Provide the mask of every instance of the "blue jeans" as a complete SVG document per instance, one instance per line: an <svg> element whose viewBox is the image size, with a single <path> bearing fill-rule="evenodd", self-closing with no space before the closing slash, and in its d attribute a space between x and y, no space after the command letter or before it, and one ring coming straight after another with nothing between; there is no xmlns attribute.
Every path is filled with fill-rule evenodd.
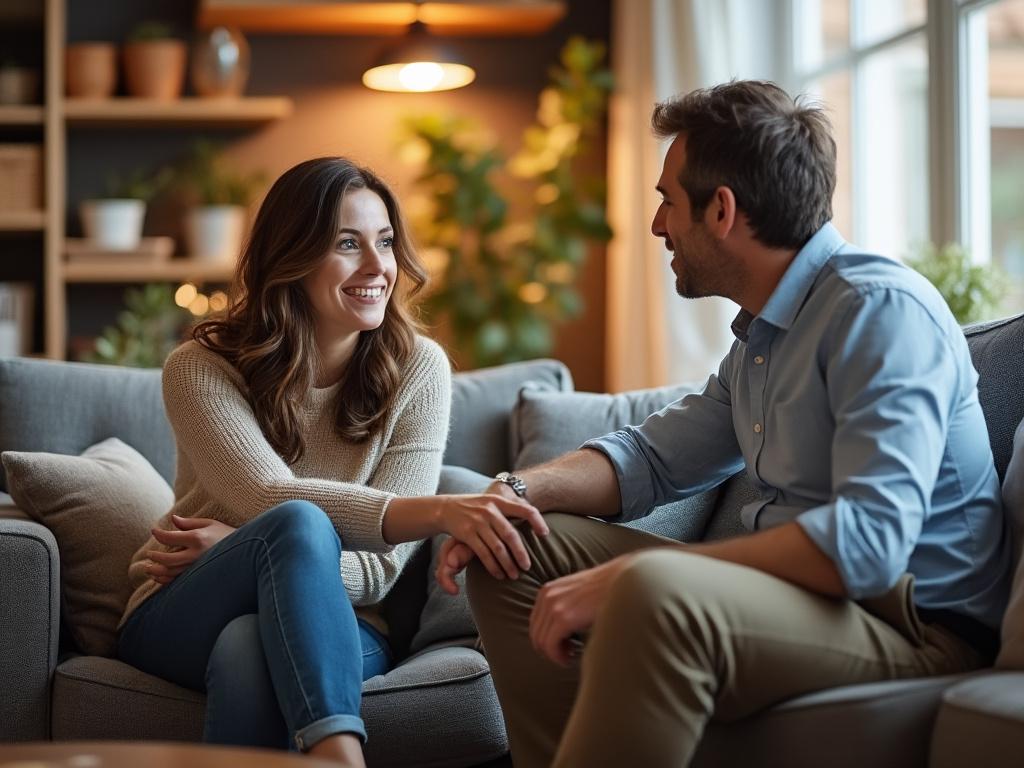
<svg viewBox="0 0 1024 768"><path fill-rule="evenodd" d="M360 713L361 682L390 668L390 652L384 637L356 618L340 577L341 542L325 513L310 502L290 501L268 510L216 544L183 573L144 602L120 630L118 657L139 669L188 688L208 692L204 740L214 743L284 748L292 744L304 752L326 737L346 732L367 739Z"/></svg>

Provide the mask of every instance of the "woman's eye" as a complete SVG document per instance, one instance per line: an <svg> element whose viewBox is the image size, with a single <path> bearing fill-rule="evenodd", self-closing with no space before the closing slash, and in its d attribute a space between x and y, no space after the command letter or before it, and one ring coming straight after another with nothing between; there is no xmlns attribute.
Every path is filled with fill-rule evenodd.
<svg viewBox="0 0 1024 768"><path fill-rule="evenodd" d="M338 250L352 250L358 247L356 240L352 238L346 238L339 241L338 246Z"/></svg>
<svg viewBox="0 0 1024 768"><path fill-rule="evenodd" d="M378 244L378 248L388 249L392 248L394 240L392 237L387 237L381 239Z"/></svg>

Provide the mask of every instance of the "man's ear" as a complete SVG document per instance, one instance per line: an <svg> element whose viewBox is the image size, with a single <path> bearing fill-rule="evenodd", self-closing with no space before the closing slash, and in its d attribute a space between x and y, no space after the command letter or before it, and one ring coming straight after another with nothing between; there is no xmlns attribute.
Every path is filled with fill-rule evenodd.
<svg viewBox="0 0 1024 768"><path fill-rule="evenodd" d="M722 240L726 239L731 232L736 222L737 216L736 200L732 190L726 186L720 186L714 192L705 210L705 225L714 236Z"/></svg>

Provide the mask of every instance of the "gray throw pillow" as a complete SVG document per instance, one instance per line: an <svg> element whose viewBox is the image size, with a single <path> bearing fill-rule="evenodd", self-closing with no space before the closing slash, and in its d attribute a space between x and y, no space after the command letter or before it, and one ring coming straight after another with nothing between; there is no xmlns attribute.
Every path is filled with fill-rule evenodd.
<svg viewBox="0 0 1024 768"><path fill-rule="evenodd" d="M628 425L641 424L646 417L686 395L700 390L700 386L680 385L615 394L541 391L527 385L521 390L518 402L512 416L512 435L516 470L534 466L576 449L587 440L607 434ZM655 508L645 517L629 522L627 526L681 541L701 540L713 509L718 490L712 489L695 496Z"/></svg>
<svg viewBox="0 0 1024 768"><path fill-rule="evenodd" d="M89 447L79 456L37 452L3 452L2 457L11 496L22 510L51 531L59 545L63 620L79 649L87 655L114 656L116 646L116 629L131 592L128 580L128 567L134 552L145 542L153 525L174 504L172 489L143 456L115 437Z"/></svg>
<svg viewBox="0 0 1024 768"><path fill-rule="evenodd" d="M431 557L427 581L427 600L421 613L419 628L410 645L410 652L415 653L436 642L476 636L477 632L466 594L464 572L455 577L461 591L456 595L451 595L444 591L437 582L434 575L437 565L437 558L440 547L448 535L440 534L431 539ZM438 494L482 493L491 482L491 478L467 468L447 465L442 467Z"/></svg>
<svg viewBox="0 0 1024 768"><path fill-rule="evenodd" d="M1004 512L1009 521L1012 534L1014 563L1016 567L1009 603L1002 623L1001 634L1001 649L994 666L1010 669L1024 669L1024 560L1021 556L1024 539L1024 420L1017 427L1013 441L1013 449L1002 488Z"/></svg>

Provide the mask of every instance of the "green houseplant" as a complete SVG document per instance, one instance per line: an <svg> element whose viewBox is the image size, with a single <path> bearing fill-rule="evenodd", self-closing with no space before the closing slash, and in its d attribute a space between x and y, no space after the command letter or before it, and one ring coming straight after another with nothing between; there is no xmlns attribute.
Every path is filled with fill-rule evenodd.
<svg viewBox="0 0 1024 768"><path fill-rule="evenodd" d="M162 168L155 172L138 169L125 176L108 176L105 194L81 202L79 211L85 236L99 248L111 250L132 250L138 247L141 238L147 205L169 182L172 174L169 168Z"/></svg>
<svg viewBox="0 0 1024 768"><path fill-rule="evenodd" d="M95 341L94 351L83 358L87 362L140 367L161 367L165 359L180 341L183 330L191 318L189 313L175 304L173 287L166 284L149 284L139 289L129 289L125 294L125 309L119 315L116 325L105 328L103 332Z"/></svg>
<svg viewBox="0 0 1024 768"><path fill-rule="evenodd" d="M190 155L179 172L179 179L190 199L190 206L186 214L185 231L189 254L194 258L215 262L233 262L239 253L247 222L247 208L265 182L265 174L261 172L246 173L232 168L217 152L216 146L206 141L195 144Z"/></svg>
<svg viewBox="0 0 1024 768"><path fill-rule="evenodd" d="M1000 271L995 266L974 264L968 251L958 244L949 243L939 248L931 243L921 247L915 255L906 260L907 265L919 272L933 284L944 298L957 321L963 325L986 319L996 310L1005 294L1006 283Z"/></svg>
<svg viewBox="0 0 1024 768"><path fill-rule="evenodd" d="M541 356L552 350L552 326L581 312L583 304L574 285L590 242L605 242L612 236L604 214L604 180L581 177L577 162L600 127L613 81L603 65L604 46L574 37L562 51L560 65L551 72L551 84L540 95L536 122L526 129L521 148L508 160L485 139L477 125L463 118L433 115L413 117L405 121L402 153L422 165L417 184L425 194L420 217L413 217L439 286L426 299L425 306L432 319L447 319L459 354L475 365L488 365ZM502 189L518 184L519 200L509 201ZM516 221L509 221L512 209L524 211ZM508 173L499 187L498 171Z"/></svg>

